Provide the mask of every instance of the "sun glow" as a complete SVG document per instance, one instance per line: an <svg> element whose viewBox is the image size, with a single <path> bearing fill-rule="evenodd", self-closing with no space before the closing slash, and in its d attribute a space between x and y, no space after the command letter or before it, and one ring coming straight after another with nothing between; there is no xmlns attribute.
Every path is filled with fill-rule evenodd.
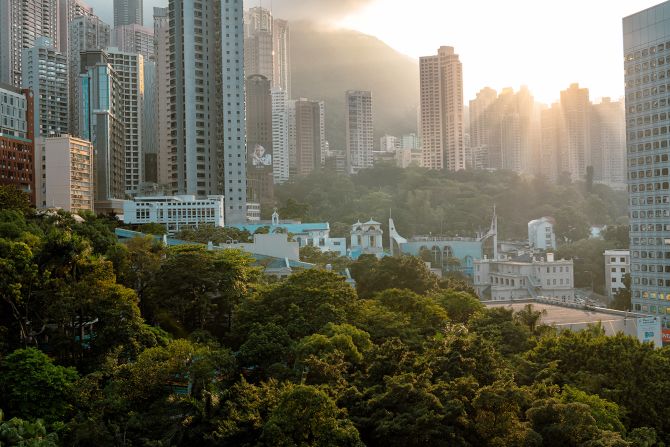
<svg viewBox="0 0 670 447"><path fill-rule="evenodd" d="M576 81L590 90L592 100L605 96L619 98L623 93L623 81L621 21L624 16L656 4L657 0L601 0L550 2L523 0L510 0L503 2L495 0L459 2L450 0L415 0L411 2L394 0L377 0L340 21L338 25L378 37L396 50L415 58L436 53L437 48L442 45L454 46L464 66L464 87L466 101L473 98L480 89L487 86L497 89L527 85L538 101L548 103L556 101L563 90Z"/></svg>

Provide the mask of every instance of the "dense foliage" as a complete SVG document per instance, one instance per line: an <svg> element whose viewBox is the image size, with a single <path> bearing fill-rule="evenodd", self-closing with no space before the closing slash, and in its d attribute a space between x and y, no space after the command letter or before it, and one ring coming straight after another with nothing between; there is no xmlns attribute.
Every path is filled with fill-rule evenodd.
<svg viewBox="0 0 670 447"><path fill-rule="evenodd" d="M559 333L542 324L542 314L529 306L516 313L504 308L485 309L464 283L452 278L439 282L419 259L406 257L378 261L364 256L350 266L357 283L355 290L339 275L322 269L304 271L277 282L263 278L244 254L234 251L209 252L193 245L167 249L150 236L120 245L113 239L110 221L89 216L82 221L64 213L40 216L20 207L0 210L0 446L326 446L655 446L670 442L670 408L666 403L669 388L670 348L656 350L625 336L608 337L597 327L578 333Z"/></svg>
<svg viewBox="0 0 670 447"><path fill-rule="evenodd" d="M385 222L391 210L398 230L405 236L435 234L472 236L489 228L493 206L497 205L501 238L507 239L527 239L527 222L545 216L553 216L557 222L558 239L574 241L588 237L589 225L625 223L627 214L626 192L615 191L603 185L593 185L589 192L584 183L553 185L541 179L528 179L511 172L462 171L456 172L427 171L418 168L404 169L387 166L380 166L362 172L355 176L346 176L327 171L321 171L276 188L280 217L310 221L328 221L335 235L347 235L349 226L359 220L364 221L372 217L380 222Z"/></svg>

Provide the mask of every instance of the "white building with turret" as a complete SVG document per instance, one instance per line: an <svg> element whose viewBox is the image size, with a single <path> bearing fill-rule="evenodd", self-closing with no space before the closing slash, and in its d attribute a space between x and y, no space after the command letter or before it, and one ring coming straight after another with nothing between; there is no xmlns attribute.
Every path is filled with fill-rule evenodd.
<svg viewBox="0 0 670 447"><path fill-rule="evenodd" d="M350 234L350 245L349 254L352 259L356 259L364 254L371 254L379 258L384 257L383 242L383 231L381 227L381 223L371 220L362 224L360 221L353 225Z"/></svg>

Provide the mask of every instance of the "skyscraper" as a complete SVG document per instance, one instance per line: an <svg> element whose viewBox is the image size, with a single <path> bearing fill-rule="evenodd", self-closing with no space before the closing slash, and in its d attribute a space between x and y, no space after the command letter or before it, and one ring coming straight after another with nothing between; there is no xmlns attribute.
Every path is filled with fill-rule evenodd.
<svg viewBox="0 0 670 447"><path fill-rule="evenodd" d="M125 198L125 144L123 107L124 93L122 85L105 52L100 50L81 53L81 62L82 68L79 78L81 94L79 98L80 104L79 127L82 138L93 143L95 154L94 162L95 180L95 210L100 213L119 212L122 204L117 201Z"/></svg>
<svg viewBox="0 0 670 447"><path fill-rule="evenodd" d="M279 88L275 88L271 90L272 100L272 129L273 151L273 175L275 184L280 184L286 182L289 178L289 100L287 92Z"/></svg>
<svg viewBox="0 0 670 447"><path fill-rule="evenodd" d="M140 185L143 181L144 167L144 154L143 147L144 127L143 123L144 117L144 59L141 54L124 52L114 48L108 48L106 52L108 61L115 73L123 92L123 98L121 112L121 116L124 128L124 142L125 150L124 161L125 195L136 195L139 191Z"/></svg>
<svg viewBox="0 0 670 447"><path fill-rule="evenodd" d="M202 196L224 194L226 199L226 223L243 223L246 219L246 142L243 11L242 0L219 0L203 3L184 0L169 0L171 85L170 106L171 110L170 185L173 192Z"/></svg>
<svg viewBox="0 0 670 447"><path fill-rule="evenodd" d="M453 171L465 169L464 126L462 65L453 47L443 47L438 50L438 55L420 58L420 114L423 166L430 169L447 169Z"/></svg>
<svg viewBox="0 0 670 447"><path fill-rule="evenodd" d="M69 25L76 17L94 15L93 8L89 6L82 0L58 0L58 51L67 56L68 52L69 30Z"/></svg>
<svg viewBox="0 0 670 447"><path fill-rule="evenodd" d="M247 103L246 107L247 117L247 145L248 149L247 160L247 175L249 200L258 203L266 203L272 200L273 196L273 118L271 88L271 81L262 75L252 75L247 78L246 85L246 91Z"/></svg>
<svg viewBox="0 0 670 447"><path fill-rule="evenodd" d="M273 62L273 19L270 11L261 7L253 7L246 13L244 47L245 45L244 66L246 76L260 74L272 81L274 73Z"/></svg>
<svg viewBox="0 0 670 447"><path fill-rule="evenodd" d="M374 139L372 105L372 97L370 91L347 91L345 98L346 153L347 167L348 174L355 174L364 169L371 168L373 164Z"/></svg>
<svg viewBox="0 0 670 447"><path fill-rule="evenodd" d="M80 106L82 102L80 95L80 87L79 76L83 67L81 64L81 52L101 50L108 47L111 42L111 27L95 15L78 16L70 22L69 28L68 49L69 76L70 108L70 134L74 136L82 136L79 126L80 110Z"/></svg>
<svg viewBox="0 0 670 447"><path fill-rule="evenodd" d="M0 82L17 87L21 86L22 50L33 46L37 38L41 36L50 38L54 44L58 47L58 9L57 0L1 0L0 5Z"/></svg>
<svg viewBox="0 0 670 447"><path fill-rule="evenodd" d="M324 112L323 102L309 100L302 98L291 102L289 110L289 153L291 174L300 176L307 175L320 168L325 158L325 142L323 130Z"/></svg>
<svg viewBox="0 0 670 447"><path fill-rule="evenodd" d="M122 51L136 53L140 54L144 57L145 61L153 61L155 57L154 46L154 29L135 24L121 25L114 28L112 36L112 44Z"/></svg>
<svg viewBox="0 0 670 447"><path fill-rule="evenodd" d="M119 26L136 24L139 25L143 25L143 0L114 0L114 26L115 28Z"/></svg>
<svg viewBox="0 0 670 447"><path fill-rule="evenodd" d="M561 92L560 100L564 126L566 134L564 151L562 155L565 159L564 163L573 180L578 180L586 177L587 167L593 165L591 150L591 104L589 100L589 91L585 88L580 88L578 84L572 84L569 88Z"/></svg>
<svg viewBox="0 0 670 447"><path fill-rule="evenodd" d="M594 161L595 179L616 188L622 188L626 183L626 159L625 124L625 109L622 101L613 101L609 98L603 98L601 103L592 105L592 157Z"/></svg>
<svg viewBox="0 0 670 447"><path fill-rule="evenodd" d="M286 91L289 98L291 97L291 88L290 33L289 23L285 20L279 19L274 19L273 24L273 54L274 58L273 65L273 87Z"/></svg>
<svg viewBox="0 0 670 447"><path fill-rule="evenodd" d="M170 58L169 35L170 31L169 24L169 9L155 7L154 12L154 34L156 65L156 106L155 110L157 154L157 183L163 186L171 185L171 169L172 165L170 152L171 132L170 91Z"/></svg>
<svg viewBox="0 0 670 447"><path fill-rule="evenodd" d="M560 104L554 103L551 107L541 111L541 139L539 159L539 174L552 182L556 182L568 168L563 162L564 158L562 154L565 143L565 129Z"/></svg>
<svg viewBox="0 0 670 447"><path fill-rule="evenodd" d="M34 97L34 134L36 138L64 134L68 132L68 119L69 115L68 102L67 57L56 50L50 38L41 37L36 40L35 45L31 48L23 50L22 61L22 87L32 90Z"/></svg>
<svg viewBox="0 0 670 447"><path fill-rule="evenodd" d="M666 316L670 315L670 278L667 273L670 269L670 209L668 205L670 201L670 150L668 136L670 125L670 104L668 100L666 83L669 76L665 62L666 57L670 56L670 1L624 18L623 25L628 177L630 220L631 289L633 310Z"/></svg>

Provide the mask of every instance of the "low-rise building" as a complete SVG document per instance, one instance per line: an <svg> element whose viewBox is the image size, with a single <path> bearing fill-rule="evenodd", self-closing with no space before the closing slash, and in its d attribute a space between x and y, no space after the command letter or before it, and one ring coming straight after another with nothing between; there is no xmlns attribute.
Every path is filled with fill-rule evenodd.
<svg viewBox="0 0 670 447"><path fill-rule="evenodd" d="M371 220L362 224L360 221L353 225L350 233L351 234L349 256L353 259L358 259L361 255L368 254L374 255L378 258L384 257L383 242L383 231L381 227L381 223Z"/></svg>
<svg viewBox="0 0 670 447"><path fill-rule="evenodd" d="M191 195L173 196L137 197L133 200L124 200L123 205L123 223L134 225L153 223L164 225L169 233L177 232L183 227L196 227L203 224L213 225L219 227L224 227L224 196L216 195L201 199Z"/></svg>
<svg viewBox="0 0 670 447"><path fill-rule="evenodd" d="M478 295L483 300L491 300L495 301L547 297L569 300L574 299L575 295L574 284L574 269L572 260L555 260L553 254L549 253L546 258L533 259L529 262L523 262L511 260L498 260L486 259L474 261L474 285Z"/></svg>
<svg viewBox="0 0 670 447"><path fill-rule="evenodd" d="M605 285L607 289L607 294L610 299L613 299L619 289L625 288L623 280L625 275L630 273L630 250L607 250L604 252L605 268Z"/></svg>
<svg viewBox="0 0 670 447"><path fill-rule="evenodd" d="M530 248L538 250L556 250L556 239L554 230L555 220L550 217L542 217L542 218L530 221L528 224L528 235Z"/></svg>

